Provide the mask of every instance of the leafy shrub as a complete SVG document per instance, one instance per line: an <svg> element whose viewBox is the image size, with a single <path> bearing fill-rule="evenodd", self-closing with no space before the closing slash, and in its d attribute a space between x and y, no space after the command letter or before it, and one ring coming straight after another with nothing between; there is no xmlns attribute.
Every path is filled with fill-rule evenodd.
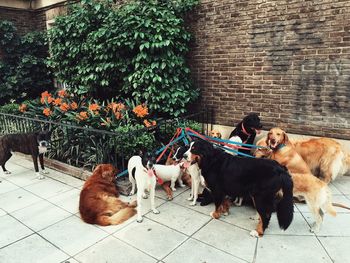
<svg viewBox="0 0 350 263"><path fill-rule="evenodd" d="M28 98L35 98L42 92L51 88L53 88L52 75L46 63L47 54L45 40L45 33L41 32L31 32L23 36L19 36L16 29L12 23L8 21L0 21L0 51L1 55L0 60L0 104L9 102L11 99L20 102Z"/></svg>
<svg viewBox="0 0 350 263"><path fill-rule="evenodd" d="M178 116L185 112L186 106L199 96L191 81L190 72L185 59L191 37L185 26L182 16L197 4L197 0L160 1L152 0L139 0L126 4L119 8L114 7L111 1L83 0L81 5L75 5L66 16L58 17L53 28L49 32L52 56L49 63L54 68L58 78L68 84L70 91L75 94L91 96L103 99L110 97L134 98L147 103L150 109L156 111L159 115L172 116Z"/></svg>

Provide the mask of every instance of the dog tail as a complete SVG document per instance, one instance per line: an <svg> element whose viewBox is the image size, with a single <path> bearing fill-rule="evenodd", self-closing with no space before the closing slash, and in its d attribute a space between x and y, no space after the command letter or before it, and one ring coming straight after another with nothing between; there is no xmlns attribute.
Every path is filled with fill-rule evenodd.
<svg viewBox="0 0 350 263"><path fill-rule="evenodd" d="M128 206L130 207L126 207L120 210L116 213L112 215L102 215L97 218L97 224L102 225L100 226L116 225L120 224L127 220L133 216L137 213L136 209L134 207Z"/></svg>
<svg viewBox="0 0 350 263"><path fill-rule="evenodd" d="M291 177L287 171L283 171L281 175L282 183L282 198L277 205L277 210L276 208L278 222L281 229L286 230L292 222L293 218L294 207L293 204L293 182Z"/></svg>

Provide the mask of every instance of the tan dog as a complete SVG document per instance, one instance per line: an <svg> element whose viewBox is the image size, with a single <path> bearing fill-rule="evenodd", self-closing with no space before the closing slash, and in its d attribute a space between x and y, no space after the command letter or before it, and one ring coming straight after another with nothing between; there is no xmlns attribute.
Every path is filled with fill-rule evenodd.
<svg viewBox="0 0 350 263"><path fill-rule="evenodd" d="M312 232L318 232L323 220L323 213L326 212L333 216L336 216L336 212L332 204L332 194L327 184L316 177L312 174L308 166L303 159L298 153L290 142L286 133L281 128L272 128L268 133L265 144L272 150L262 149L258 149L256 152L256 157L261 157L265 155L274 160L287 167L293 179L293 196L302 196L305 200L310 210L313 214L315 219L315 223L311 229Z"/></svg>
<svg viewBox="0 0 350 263"><path fill-rule="evenodd" d="M350 154L343 151L341 145L336 141L332 139L328 138L311 138L313 139L299 140L288 140L294 147L294 148L303 159L308 166L311 171L313 175L318 177L322 180L327 183L334 180L339 176L345 175L349 172L350 166ZM255 151L256 157L264 157L266 154L266 149L264 149ZM266 146L266 139L262 137L257 143L257 145Z"/></svg>
<svg viewBox="0 0 350 263"><path fill-rule="evenodd" d="M136 214L136 201L130 204L122 201L118 198L119 194L113 182L116 174L117 170L112 164L100 164L95 169L92 176L87 179L80 194L79 209L81 217L85 223L96 224L103 226L120 224Z"/></svg>
<svg viewBox="0 0 350 263"><path fill-rule="evenodd" d="M210 132L210 136L212 137L221 139L222 137L221 131L220 133L218 130L214 129Z"/></svg>
<svg viewBox="0 0 350 263"><path fill-rule="evenodd" d="M345 153L342 149L341 145L336 141L332 139L326 138L314 138L306 140L296 141L293 144L296 150L301 156L307 164L313 174L321 179L327 183L336 179L336 177L346 174L349 170L350 164L350 155Z"/></svg>

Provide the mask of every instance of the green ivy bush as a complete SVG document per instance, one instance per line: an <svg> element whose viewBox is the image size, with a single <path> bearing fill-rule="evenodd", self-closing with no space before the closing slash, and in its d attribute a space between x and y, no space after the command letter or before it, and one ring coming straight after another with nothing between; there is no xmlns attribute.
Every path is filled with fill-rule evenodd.
<svg viewBox="0 0 350 263"><path fill-rule="evenodd" d="M0 60L0 104L8 103L11 100L20 102L29 98L34 98L36 97L45 90L49 90L53 88L52 74L46 63L47 55L47 50L46 46L45 33L41 32L30 32L23 36L19 35L13 23L6 21L0 21L0 51L1 55Z"/></svg>
<svg viewBox="0 0 350 263"><path fill-rule="evenodd" d="M120 7L116 7L111 1L83 0L80 4L73 6L67 15L56 18L55 25L49 32L51 44L51 53L50 64L57 74L58 79L67 84L70 91L75 94L83 94L103 99L116 96L122 98L131 98L147 103L150 109L163 116L178 116L185 112L186 106L198 97L198 91L193 85L190 75L190 71L185 59L191 37L186 28L183 16L197 4L199 0L179 0L175 1L155 0L140 0L132 1Z"/></svg>

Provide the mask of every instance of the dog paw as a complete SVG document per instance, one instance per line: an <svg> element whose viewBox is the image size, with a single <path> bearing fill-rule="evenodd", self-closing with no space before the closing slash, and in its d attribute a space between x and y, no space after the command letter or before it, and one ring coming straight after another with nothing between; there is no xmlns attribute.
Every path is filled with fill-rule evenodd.
<svg viewBox="0 0 350 263"><path fill-rule="evenodd" d="M224 216L228 216L229 214L229 212L224 212L223 214Z"/></svg>
<svg viewBox="0 0 350 263"><path fill-rule="evenodd" d="M191 197L187 198L188 201L192 201L193 199L192 195Z"/></svg>
<svg viewBox="0 0 350 263"><path fill-rule="evenodd" d="M182 188L186 187L186 185L184 184L180 184L178 185Z"/></svg>
<svg viewBox="0 0 350 263"><path fill-rule="evenodd" d="M167 199L168 201L172 201L173 199L173 197L172 196L168 196Z"/></svg>
<svg viewBox="0 0 350 263"><path fill-rule="evenodd" d="M9 171L4 171L5 174L11 174L11 172Z"/></svg>
<svg viewBox="0 0 350 263"><path fill-rule="evenodd" d="M171 189L174 193L176 190L176 188L171 188Z"/></svg>
<svg viewBox="0 0 350 263"><path fill-rule="evenodd" d="M45 177L45 176L39 173L36 173L37 177L37 179L41 180L46 178Z"/></svg>
<svg viewBox="0 0 350 263"><path fill-rule="evenodd" d="M160 211L156 209L152 209L152 212L155 214L159 214L160 212Z"/></svg>
<svg viewBox="0 0 350 263"><path fill-rule="evenodd" d="M255 229L250 231L250 236L254 237L259 238L259 234Z"/></svg>
<svg viewBox="0 0 350 263"><path fill-rule="evenodd" d="M49 174L49 171L48 171L44 169L44 170L41 171L42 174Z"/></svg>
<svg viewBox="0 0 350 263"><path fill-rule="evenodd" d="M129 203L129 207L137 207L137 201L135 200Z"/></svg>
<svg viewBox="0 0 350 263"><path fill-rule="evenodd" d="M315 223L314 223L310 229L310 232L313 233L318 233L320 230L320 226Z"/></svg>
<svg viewBox="0 0 350 263"><path fill-rule="evenodd" d="M143 195L142 193L142 198L145 199L149 198L148 197L148 196L145 192Z"/></svg>
<svg viewBox="0 0 350 263"><path fill-rule="evenodd" d="M138 223L142 223L143 219L144 218L139 218L136 220Z"/></svg>
<svg viewBox="0 0 350 263"><path fill-rule="evenodd" d="M188 205L192 206L196 206L196 202L192 202Z"/></svg>

